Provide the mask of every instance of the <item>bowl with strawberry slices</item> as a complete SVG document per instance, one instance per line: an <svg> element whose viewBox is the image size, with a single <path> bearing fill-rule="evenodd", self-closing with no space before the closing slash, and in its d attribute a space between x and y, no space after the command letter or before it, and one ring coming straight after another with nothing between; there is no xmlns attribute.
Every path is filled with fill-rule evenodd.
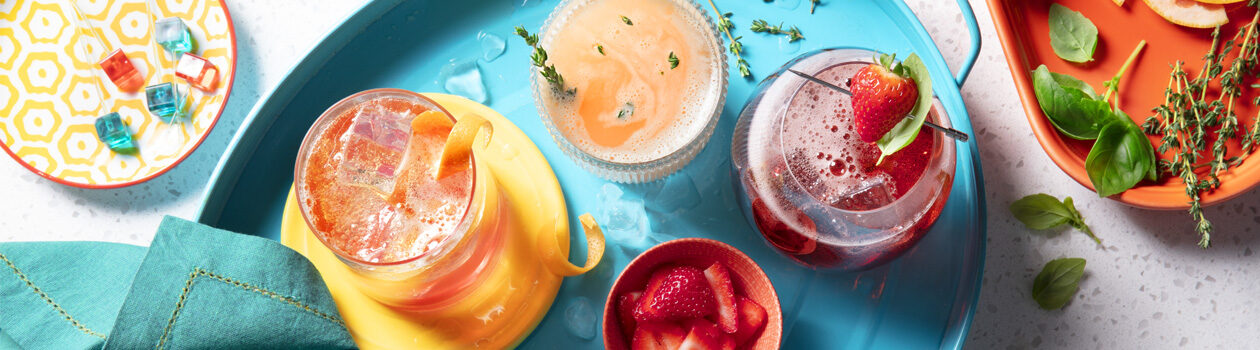
<svg viewBox="0 0 1260 350"><path fill-rule="evenodd" d="M732 246L715 240L699 238L685 238L666 242L649 249L630 262L617 279L606 301L603 325L605 349L778 349L782 333L782 315L777 295L768 277L752 259Z"/></svg>

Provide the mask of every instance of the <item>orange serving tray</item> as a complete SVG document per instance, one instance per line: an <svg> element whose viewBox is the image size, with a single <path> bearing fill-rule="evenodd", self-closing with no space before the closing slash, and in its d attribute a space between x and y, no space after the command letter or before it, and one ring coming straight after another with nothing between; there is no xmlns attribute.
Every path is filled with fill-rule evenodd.
<svg viewBox="0 0 1260 350"><path fill-rule="evenodd" d="M1120 84L1120 106L1140 125L1162 103L1172 65L1178 60L1184 61L1190 75L1196 74L1202 65L1202 58L1211 43L1211 29L1186 28L1166 21L1140 0L1128 0L1122 7L1105 0L988 0L995 25L1029 122L1043 149L1062 170L1085 187L1094 189L1083 166L1093 141L1074 140L1060 134L1043 114L1036 100L1030 72L1043 63L1053 72L1069 74L1090 84L1098 91L1103 91L1102 82L1111 78L1142 39L1148 44ZM1099 41L1093 62L1078 64L1062 60L1055 55L1049 43L1048 9L1055 1L1085 15L1099 28ZM1132 189L1111 198L1133 206L1152 209L1188 209L1189 201L1183 182L1178 177L1166 175L1160 182L1144 182ZM1218 204L1244 193L1260 183L1260 160L1248 159L1240 165L1221 175L1221 186L1202 197L1204 205ZM1221 28L1221 43L1227 40L1255 14L1246 7L1231 5L1228 9L1230 23ZM1250 102L1256 95L1253 88L1235 103L1240 127L1249 129L1259 109ZM1240 154L1239 143L1237 139L1229 142L1229 156ZM1162 155L1162 159L1172 159L1170 152ZM1150 137L1157 148L1159 137Z"/></svg>

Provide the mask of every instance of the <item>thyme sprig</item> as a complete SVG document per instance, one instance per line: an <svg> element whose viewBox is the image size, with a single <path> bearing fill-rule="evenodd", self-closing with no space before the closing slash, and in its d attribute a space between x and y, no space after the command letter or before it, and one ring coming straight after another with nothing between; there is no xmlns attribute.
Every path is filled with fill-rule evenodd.
<svg viewBox="0 0 1260 350"><path fill-rule="evenodd" d="M1242 96L1243 81L1256 75L1260 45L1257 27L1260 16L1258 11L1250 22L1224 43L1220 43L1220 27L1214 30L1208 52L1203 57L1203 66L1192 79L1185 69L1185 62L1178 61L1173 64L1165 94L1165 100L1143 124L1143 129L1149 134L1161 136L1158 152L1164 153L1175 150L1171 160L1161 161L1159 166L1163 172L1178 176L1185 183L1185 192L1190 201L1189 213L1196 222L1196 231L1200 237L1198 245L1203 248L1209 247L1213 226L1203 212L1201 200L1203 194L1213 191L1221 185L1219 175L1240 164L1243 156L1227 157L1226 141L1237 137L1239 127L1234 101ZM1251 154L1260 137L1260 115L1257 116L1251 132L1244 132L1242 142L1244 155ZM1209 97L1214 81L1220 85L1219 93ZM1239 54L1226 64L1226 59L1236 48ZM1247 5L1257 9L1260 0L1250 0ZM1207 140L1213 135L1217 139L1209 146ZM1260 105L1260 97L1252 102ZM1203 174L1198 171L1203 168L1207 168Z"/></svg>
<svg viewBox="0 0 1260 350"><path fill-rule="evenodd" d="M680 62L678 58L675 54L675 53L671 51L668 57L668 61L670 64L670 70L674 69L678 66Z"/></svg>
<svg viewBox="0 0 1260 350"><path fill-rule="evenodd" d="M728 48L735 57L737 62L738 70L743 78L751 79L751 74L748 62L742 58L742 45L739 40L742 39L742 36L737 37L732 35L731 32L735 27L730 18L733 14L729 12L725 13L720 12L712 0L709 0L711 7L718 16L720 28L730 41Z"/></svg>
<svg viewBox="0 0 1260 350"><path fill-rule="evenodd" d="M539 68L539 74L549 82L558 90L563 91L571 95L576 93L576 87L568 90L564 90L564 79L560 73L559 74L554 65L547 65L548 57L546 50L539 46L539 37L535 34L531 34L521 26L515 27L515 33L523 39L526 43L534 49L533 53L530 58L533 66Z"/></svg>
<svg viewBox="0 0 1260 350"><path fill-rule="evenodd" d="M794 42L805 38L797 27L793 26L787 30L782 29L782 23L779 25L769 25L767 21L760 19L753 21L750 30L756 33L765 33L777 35L786 35L789 42Z"/></svg>

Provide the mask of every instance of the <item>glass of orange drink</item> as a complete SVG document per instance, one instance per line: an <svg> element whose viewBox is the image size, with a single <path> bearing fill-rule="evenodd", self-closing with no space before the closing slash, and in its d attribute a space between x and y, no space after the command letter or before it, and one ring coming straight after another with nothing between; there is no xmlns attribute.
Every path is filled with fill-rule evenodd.
<svg viewBox="0 0 1260 350"><path fill-rule="evenodd" d="M539 44L547 53L547 65L553 65L563 80L563 85L531 73L533 95L543 121L559 148L584 169L609 180L632 183L656 180L681 169L705 146L717 123L726 97L727 72L726 59L718 29L702 7L692 0L566 0L553 11L541 30Z"/></svg>
<svg viewBox="0 0 1260 350"><path fill-rule="evenodd" d="M295 172L295 190L301 213L315 236L354 272L361 291L386 305L407 310L435 310L459 300L479 283L502 244L497 184L482 161L469 152L465 161L443 164L441 171L437 168L455 119L437 103L414 92L396 89L373 89L351 95L329 107L309 129L299 151Z"/></svg>

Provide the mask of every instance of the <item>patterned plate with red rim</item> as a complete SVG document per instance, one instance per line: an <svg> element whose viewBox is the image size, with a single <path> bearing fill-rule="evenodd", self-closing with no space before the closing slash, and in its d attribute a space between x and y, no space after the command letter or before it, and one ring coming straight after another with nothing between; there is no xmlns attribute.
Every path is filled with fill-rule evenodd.
<svg viewBox="0 0 1260 350"><path fill-rule="evenodd" d="M0 3L0 83L0 146L21 165L41 176L66 185L87 188L112 188L132 185L154 178L173 167L189 155L208 135L223 110L234 80L236 57L235 36L230 16L222 0L76 0L48 1L14 0ZM96 64L114 50L122 50L139 73L144 86L172 82L186 92L188 115L168 123L148 112L143 92L122 92ZM196 44L193 53L206 59L217 68L217 82L210 92L188 87L186 82L173 74L177 59L152 41L154 21L168 17L178 17L186 24ZM97 139L95 124L96 117L116 111L128 127L138 150L133 154L117 154Z"/></svg>

